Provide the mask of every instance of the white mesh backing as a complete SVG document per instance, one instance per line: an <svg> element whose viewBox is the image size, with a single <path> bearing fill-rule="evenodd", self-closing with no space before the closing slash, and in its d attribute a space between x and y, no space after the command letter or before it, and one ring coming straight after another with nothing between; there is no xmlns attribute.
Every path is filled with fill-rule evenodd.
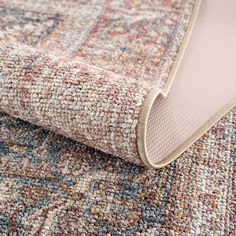
<svg viewBox="0 0 236 236"><path fill-rule="evenodd" d="M172 88L169 94L166 98L157 98L153 106L149 117L147 131L147 152L150 158L153 163L158 162L164 159L173 152L191 136L224 106L236 96L236 16L235 12L236 6L236 1L232 0L228 0L226 5L223 0L209 0L203 2L200 13L199 18L181 65L176 77Z"/></svg>

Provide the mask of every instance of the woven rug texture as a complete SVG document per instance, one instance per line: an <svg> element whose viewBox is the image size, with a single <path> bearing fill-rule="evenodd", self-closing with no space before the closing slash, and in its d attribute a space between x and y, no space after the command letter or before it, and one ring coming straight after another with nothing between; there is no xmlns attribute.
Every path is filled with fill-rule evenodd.
<svg viewBox="0 0 236 236"><path fill-rule="evenodd" d="M158 0L153 1L99 0L82 1L66 0L36 0L1 0L0 5L0 46L0 107L2 111L76 140L105 152L136 163L142 164L137 148L137 126L143 101L152 87L160 88L164 87L173 63L175 60L189 24L195 4L195 0L180 0L176 1Z"/></svg>
<svg viewBox="0 0 236 236"><path fill-rule="evenodd" d="M105 235L142 236L236 236L236 120L235 95L236 81L230 77L223 78L210 76L206 83L203 77L193 81L185 76L176 80L176 73L193 30L200 7L200 0L0 0L0 236L50 236L101 236ZM203 11L201 19L211 25L210 19L213 13ZM195 37L202 31L203 39L205 30L199 22ZM225 31L228 36L233 23ZM177 149L174 158L168 156ZM193 54L197 51L193 40ZM188 144L178 150L187 139ZM164 167L159 169L152 169L147 167ZM233 70L229 65L230 76Z"/></svg>
<svg viewBox="0 0 236 236"><path fill-rule="evenodd" d="M207 133L190 148L177 160L165 168L158 170L149 170L144 167L126 162L66 138L47 131L39 127L3 114L0 117L0 235L108 235L188 236L203 235L235 235L236 229L236 110L234 109L224 117Z"/></svg>

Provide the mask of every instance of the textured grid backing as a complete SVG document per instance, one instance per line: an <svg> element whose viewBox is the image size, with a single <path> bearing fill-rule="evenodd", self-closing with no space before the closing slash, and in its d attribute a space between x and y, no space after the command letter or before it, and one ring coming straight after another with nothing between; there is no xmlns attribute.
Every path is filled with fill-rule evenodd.
<svg viewBox="0 0 236 236"><path fill-rule="evenodd" d="M236 16L233 9L236 9L236 1L229 1L228 4L232 6L227 8L226 12L221 10L224 6L222 1L209 0L204 2L195 31L193 34L181 66L169 95L165 98L157 98L152 108L148 122L147 134L147 150L149 157L153 163L161 161L173 152L196 132L211 118L221 109L236 96L236 55L231 52L236 52Z"/></svg>

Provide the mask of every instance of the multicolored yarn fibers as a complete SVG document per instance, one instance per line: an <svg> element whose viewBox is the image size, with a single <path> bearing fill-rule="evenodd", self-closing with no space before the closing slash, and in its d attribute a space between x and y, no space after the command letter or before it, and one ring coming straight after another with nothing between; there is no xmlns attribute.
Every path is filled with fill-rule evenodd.
<svg viewBox="0 0 236 236"><path fill-rule="evenodd" d="M158 170L149 170L143 167L128 163L66 138L44 130L39 127L4 114L0 114L0 235L82 235L86 236L101 235L108 235L197 236L213 235L218 236L235 235L236 227L236 110L234 109L219 121L214 127L192 146L177 160L165 168Z"/></svg>
<svg viewBox="0 0 236 236"><path fill-rule="evenodd" d="M73 139L90 146L138 164L142 164L137 147L137 127L143 102L151 88L164 88L183 41L192 19L196 14L194 9L198 6L198 0L146 0L142 1L112 0L36 0L0 0L0 109L7 113Z"/></svg>
<svg viewBox="0 0 236 236"><path fill-rule="evenodd" d="M194 24L199 7L200 0L4 0L0 0L0 236L26 236L30 235L81 236L108 235L136 236L140 235L157 236L175 236L236 235L236 108L232 110L226 115L174 162L160 170L152 170L138 164L144 163L139 146L143 109L150 118L150 125L160 124L162 119L154 111L150 117L147 110L152 108L151 103L145 107L146 102L154 92L153 100L169 91L177 68ZM221 92L226 101L234 95L235 90L224 87ZM149 140L161 139L164 132L160 131ZM192 103L205 103L204 97L201 101L196 97ZM193 117L203 117L198 113L190 112ZM227 86L232 88L236 81L230 81ZM184 85L183 90L193 82L188 81ZM178 100L177 105L189 99ZM177 133L177 140L184 133ZM165 120L169 122L174 113ZM196 111L195 106L191 106L191 111ZM208 118L207 114L203 112L204 117ZM211 108L210 103L206 107Z"/></svg>

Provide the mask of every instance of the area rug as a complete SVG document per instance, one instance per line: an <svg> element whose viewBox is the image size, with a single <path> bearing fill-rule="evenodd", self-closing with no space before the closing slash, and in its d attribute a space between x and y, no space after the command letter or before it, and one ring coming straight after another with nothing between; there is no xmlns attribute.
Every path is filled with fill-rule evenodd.
<svg viewBox="0 0 236 236"><path fill-rule="evenodd" d="M193 145L176 161L166 167L159 170L150 170L139 165L132 164L61 136L4 114L0 115L0 217L0 235L104 235L190 236L201 235L235 235L236 231L236 123L236 110L234 109L219 121L215 126Z"/></svg>
<svg viewBox="0 0 236 236"><path fill-rule="evenodd" d="M104 1L34 1L15 0L17 1L3 1L1 5L1 18L2 40L0 56L1 60L1 83L0 87L1 95L1 110L20 118L42 126L96 148L134 162L141 163L138 152L137 141L137 125L140 115L141 106L149 91L155 84L155 88L161 88L165 86L171 67L184 40L185 34L196 15L195 1L180 1L176 3L165 1L150 2Z"/></svg>
<svg viewBox="0 0 236 236"><path fill-rule="evenodd" d="M236 84L235 55L236 46L234 0L229 0L227 7L219 0L207 0L200 6L200 0L36 0L0 0L0 190L0 235L161 235L235 235L236 214L235 172L236 128Z"/></svg>
<svg viewBox="0 0 236 236"><path fill-rule="evenodd" d="M180 79L176 82L180 89L175 86L169 96L174 101L164 107L168 110L162 110L162 98L168 95L196 20L201 1L189 0L168 1L164 0L149 1L101 0L82 1L24 0L13 0L11 1L1 1L0 10L1 14L0 57L1 78L0 83L0 107L2 111L100 150L138 164L145 164L150 167L162 167L176 158L195 141L235 104L235 79L230 75L226 81L214 79L213 83L200 76L197 80L192 76L186 80ZM167 123L159 121L175 120ZM174 107L169 115L170 106ZM183 123L184 119L192 122Z"/></svg>

